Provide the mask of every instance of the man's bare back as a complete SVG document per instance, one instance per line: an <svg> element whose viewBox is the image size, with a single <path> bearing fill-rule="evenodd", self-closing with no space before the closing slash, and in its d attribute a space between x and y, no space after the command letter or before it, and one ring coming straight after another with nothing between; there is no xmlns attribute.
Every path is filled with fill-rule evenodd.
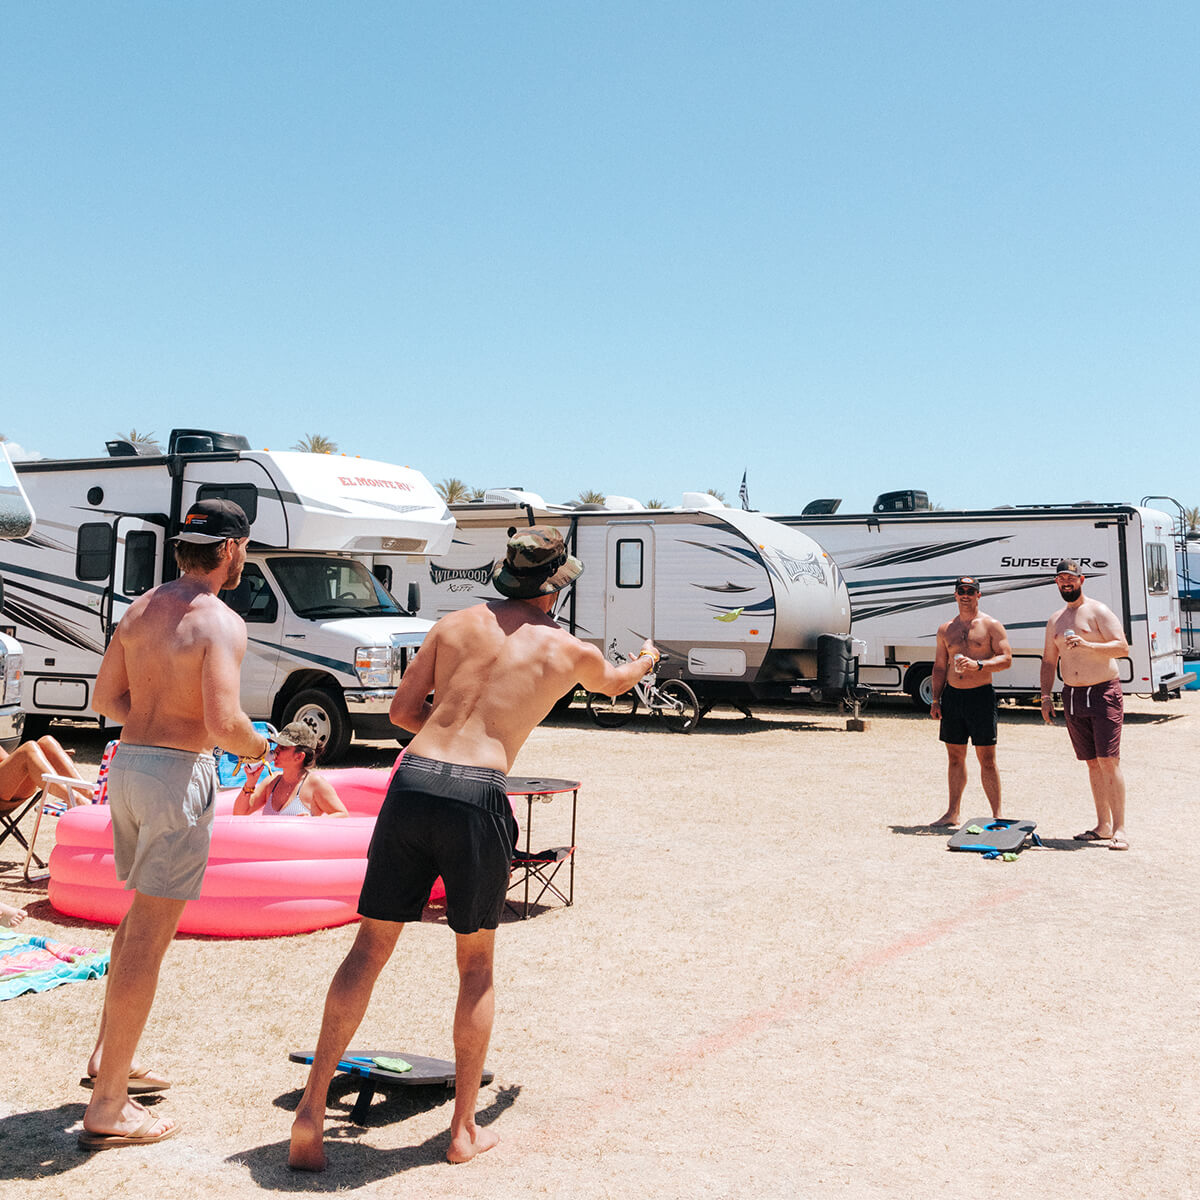
<svg viewBox="0 0 1200 1200"><path fill-rule="evenodd" d="M443 761L498 769L508 774L523 742L563 695L578 682L593 691L615 686L625 691L645 673L644 664L614 669L597 650L569 635L545 610L554 597L545 601L508 600L479 605L442 617L426 638L392 701L392 722L417 733L408 747L413 753ZM425 701L431 691L434 697L432 706Z"/></svg>

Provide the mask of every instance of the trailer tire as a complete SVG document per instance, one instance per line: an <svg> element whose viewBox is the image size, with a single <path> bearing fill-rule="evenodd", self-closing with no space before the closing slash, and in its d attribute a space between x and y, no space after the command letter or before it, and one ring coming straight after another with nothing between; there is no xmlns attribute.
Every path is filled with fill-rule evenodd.
<svg viewBox="0 0 1200 1200"><path fill-rule="evenodd" d="M287 701L282 712L282 725L300 721L312 728L317 735L318 741L317 760L322 763L335 762L345 755L351 740L351 729L346 709L340 697L320 688L308 688L298 692Z"/></svg>
<svg viewBox="0 0 1200 1200"><path fill-rule="evenodd" d="M925 663L913 667L910 671L906 680L905 686L911 697L914 707L921 712L928 713L932 706L933 697L932 686L932 664Z"/></svg>

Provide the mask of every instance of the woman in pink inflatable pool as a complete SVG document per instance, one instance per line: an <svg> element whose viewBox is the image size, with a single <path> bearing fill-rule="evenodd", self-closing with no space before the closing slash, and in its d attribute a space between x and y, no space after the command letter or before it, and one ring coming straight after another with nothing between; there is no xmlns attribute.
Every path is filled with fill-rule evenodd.
<svg viewBox="0 0 1200 1200"><path fill-rule="evenodd" d="M260 780L264 764L246 765L246 782L235 800L233 815L288 816L322 816L347 817L349 813L331 785L312 770L316 755L317 741L315 732L303 722L294 722L285 726L274 738L273 761L280 773Z"/></svg>

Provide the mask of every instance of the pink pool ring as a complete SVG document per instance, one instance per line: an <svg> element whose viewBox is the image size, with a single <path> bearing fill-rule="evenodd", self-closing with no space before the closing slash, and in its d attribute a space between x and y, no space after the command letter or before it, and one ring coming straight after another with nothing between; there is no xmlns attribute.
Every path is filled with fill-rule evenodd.
<svg viewBox="0 0 1200 1200"><path fill-rule="evenodd" d="M352 815L346 818L232 816L236 790L219 793L209 860L200 898L186 904L179 928L184 933L224 936L271 936L310 931L357 921L357 903L365 872L368 845L391 774L378 769L350 768L322 771ZM120 923L134 896L115 876L110 809L104 804L71 808L59 819L56 841L50 860L49 900L56 910L67 915L110 924ZM445 897L440 878L431 890L431 901Z"/></svg>

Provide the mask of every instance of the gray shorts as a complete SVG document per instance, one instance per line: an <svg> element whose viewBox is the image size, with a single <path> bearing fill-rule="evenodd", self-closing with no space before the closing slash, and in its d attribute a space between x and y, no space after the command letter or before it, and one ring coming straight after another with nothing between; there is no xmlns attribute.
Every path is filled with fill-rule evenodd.
<svg viewBox="0 0 1200 1200"><path fill-rule="evenodd" d="M215 810L216 772L212 754L121 742L114 754L108 772L108 802L111 810L116 873L127 889L162 898L192 900L199 896L207 863Z"/></svg>

